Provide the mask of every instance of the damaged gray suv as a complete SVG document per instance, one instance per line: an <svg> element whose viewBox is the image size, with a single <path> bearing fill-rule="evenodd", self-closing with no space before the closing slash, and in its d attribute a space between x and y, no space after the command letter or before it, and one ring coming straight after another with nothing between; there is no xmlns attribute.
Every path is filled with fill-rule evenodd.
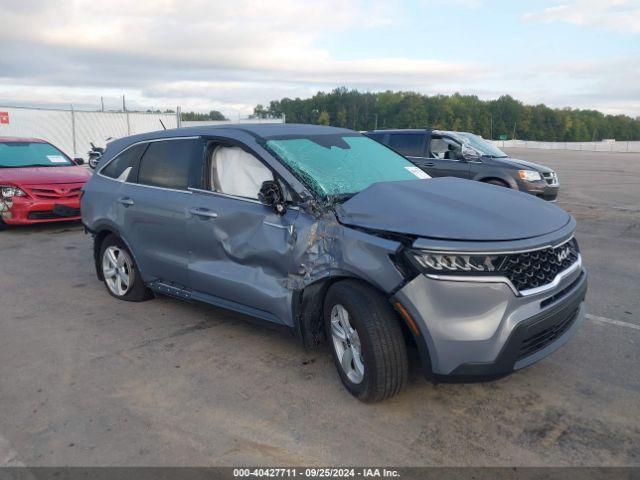
<svg viewBox="0 0 640 480"><path fill-rule="evenodd" d="M329 343L341 380L352 394L363 401L379 401L397 393L407 381L409 349L417 351L426 377L434 381L496 378L529 365L554 351L571 337L583 318L587 279L574 233L576 221L564 211L538 198L502 188L455 178L430 178L400 155L368 137L346 129L307 125L262 124L189 128L156 132L111 141L94 175L85 186L81 207L84 226L93 235L96 272L114 298L138 302L160 294L224 307L288 329L308 347Z"/></svg>

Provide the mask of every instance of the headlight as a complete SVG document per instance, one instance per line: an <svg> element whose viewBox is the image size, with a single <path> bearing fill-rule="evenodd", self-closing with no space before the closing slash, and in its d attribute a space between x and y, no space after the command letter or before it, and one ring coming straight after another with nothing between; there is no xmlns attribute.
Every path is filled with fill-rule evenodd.
<svg viewBox="0 0 640 480"><path fill-rule="evenodd" d="M527 170L519 170L518 172L520 180L521 179L527 181L538 181L542 179L542 178L539 172L535 171Z"/></svg>
<svg viewBox="0 0 640 480"><path fill-rule="evenodd" d="M499 269L504 257L496 255L475 255L453 254L444 254L414 250L408 252L413 264L421 270L430 273L466 273L481 272L486 273L493 272Z"/></svg>
<svg viewBox="0 0 640 480"><path fill-rule="evenodd" d="M22 196L26 196L26 193L18 187L6 186L0 186L0 193L3 198L8 198L6 199L12 198L16 196L20 197Z"/></svg>

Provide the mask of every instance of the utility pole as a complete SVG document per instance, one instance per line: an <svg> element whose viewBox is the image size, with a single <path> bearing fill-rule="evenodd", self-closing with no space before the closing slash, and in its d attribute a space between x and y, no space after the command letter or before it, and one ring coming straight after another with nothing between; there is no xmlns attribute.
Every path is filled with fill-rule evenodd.
<svg viewBox="0 0 640 480"><path fill-rule="evenodd" d="M515 140L516 130L516 121L514 121L513 133L512 138L513 139Z"/></svg>
<svg viewBox="0 0 640 480"><path fill-rule="evenodd" d="M123 112L124 112L128 111L126 110L126 106L125 95L123 95L122 98L122 104Z"/></svg>
<svg viewBox="0 0 640 480"><path fill-rule="evenodd" d="M378 128L378 113L375 113L374 116L375 121L374 122L374 130L377 130Z"/></svg>
<svg viewBox="0 0 640 480"><path fill-rule="evenodd" d="M101 111L104 112L104 100L103 96L100 97L101 105Z"/></svg>

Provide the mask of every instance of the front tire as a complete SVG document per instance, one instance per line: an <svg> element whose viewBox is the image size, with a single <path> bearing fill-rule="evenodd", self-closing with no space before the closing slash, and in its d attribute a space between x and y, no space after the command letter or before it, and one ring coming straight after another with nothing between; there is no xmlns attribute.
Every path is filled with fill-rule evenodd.
<svg viewBox="0 0 640 480"><path fill-rule="evenodd" d="M137 302L143 301L152 298L153 294L144 284L131 254L122 241L114 235L108 235L101 244L100 255L100 267L104 283L110 295L121 300Z"/></svg>
<svg viewBox="0 0 640 480"><path fill-rule="evenodd" d="M387 299L372 288L356 281L346 280L332 285L327 293L324 303L324 320L326 333L338 372L343 383L349 392L363 402L377 402L388 398L398 393L406 385L408 374L408 361L404 337L397 317Z"/></svg>

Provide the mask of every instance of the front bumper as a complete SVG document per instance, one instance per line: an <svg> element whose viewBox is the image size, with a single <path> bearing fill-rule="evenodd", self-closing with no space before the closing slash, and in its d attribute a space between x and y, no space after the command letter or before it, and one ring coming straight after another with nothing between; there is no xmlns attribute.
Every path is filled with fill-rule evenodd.
<svg viewBox="0 0 640 480"><path fill-rule="evenodd" d="M530 182L526 181L518 181L518 186L521 191L537 196L537 197L547 201L556 201L559 191L560 184L558 183L552 185L548 184L544 179L541 181Z"/></svg>
<svg viewBox="0 0 640 480"><path fill-rule="evenodd" d="M415 335L426 375L433 379L450 381L497 377L503 376L538 361L556 350L570 338L583 320L585 313L584 301L587 288L587 271L581 268L564 278L552 290L524 297L515 295L506 283L460 282L432 279L424 275L419 275L397 292L391 301L400 303L413 318L419 330L419 335Z"/></svg>
<svg viewBox="0 0 640 480"><path fill-rule="evenodd" d="M52 199L36 199L29 197L14 197L10 200L0 200L0 217L7 225L23 225L61 221L76 220L80 219L80 197Z"/></svg>

